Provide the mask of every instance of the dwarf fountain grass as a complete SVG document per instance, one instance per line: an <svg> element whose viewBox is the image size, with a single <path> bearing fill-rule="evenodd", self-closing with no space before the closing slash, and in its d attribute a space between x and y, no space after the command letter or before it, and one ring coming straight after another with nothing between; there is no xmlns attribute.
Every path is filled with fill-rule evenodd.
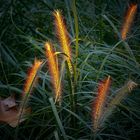
<svg viewBox="0 0 140 140"><path fill-rule="evenodd" d="M131 4L127 11L126 17L125 18L124 23L122 27L121 33L121 37L124 41L126 39L127 35L127 34L129 31L135 16L137 11L137 4Z"/></svg>
<svg viewBox="0 0 140 140"><path fill-rule="evenodd" d="M58 64L57 55L56 57L54 50L53 52L53 47L51 43L50 42L46 42L45 45L46 52L46 56L48 61L47 61L48 63L50 74L52 78L51 80L53 85L55 96L55 101L60 101L61 97L61 89L60 80L60 76Z"/></svg>
<svg viewBox="0 0 140 140"><path fill-rule="evenodd" d="M71 110L74 112L76 112L76 104L75 89L76 85L75 87L75 79L73 66L72 61L72 57L70 45L70 40L68 34L68 32L66 26L64 22L64 16L63 18L62 14L60 10L55 10L53 13L55 21L54 19L54 21L57 34L58 39L62 48L63 53L66 55L66 63L67 61L66 65L68 69L67 68L67 73L69 78L68 80L70 87L70 98ZM75 123L75 119L72 115L71 124L74 125L75 125L76 121Z"/></svg>
<svg viewBox="0 0 140 140"><path fill-rule="evenodd" d="M55 26L57 33L58 38L62 48L63 52L67 56L66 60L67 58L68 67L71 74L73 75L73 69L71 61L72 60L72 56L71 51L69 38L67 29L65 24L64 21L62 14L60 10L57 10L53 12L53 13L55 20L54 19Z"/></svg>
<svg viewBox="0 0 140 140"><path fill-rule="evenodd" d="M42 61L35 58L33 66L28 70L28 72L27 79L26 79L23 91L22 96L20 107L19 114L21 114L20 116L23 114L22 113L23 109L27 107L26 106L28 99L30 93L31 95L31 93L33 89L37 83L38 77L37 75L39 70L40 69L43 62ZM20 117L19 118L20 121Z"/></svg>
<svg viewBox="0 0 140 140"><path fill-rule="evenodd" d="M6 45L18 61L18 65L20 69L11 68L8 59L0 60L3 65L3 71L0 71L1 76L0 83L0 94L6 97L7 94L15 93L16 95L20 95L20 89L21 89L26 75L24 71L26 67L25 61L29 63L37 56L43 59L47 59L44 55L44 41L54 39L54 33L52 30L52 21L49 14L55 9L60 8L64 11L66 16L65 18L68 22L71 28L70 32L72 40L73 55L73 61L71 57L74 69L74 81L69 71L69 67L65 68L67 64L67 54L62 51L59 55L64 54L65 59L58 64L63 69L59 72L62 78L63 84L62 90L63 92L63 98L61 106L55 103L52 97L52 86L49 84L53 82L49 70L44 67L40 72L39 78L40 78L39 84L31 95L30 104L32 111L27 121L19 125L18 138L23 140L32 139L68 139L72 140L77 139L85 140L100 139L102 140L107 139L119 140L117 139L135 139L139 134L140 127L139 122L139 108L140 104L139 97L139 89L133 92L132 96L128 97L123 104L116 103L113 108L117 110L115 116L113 111L107 115L101 115L104 116L111 116L110 120L102 118L99 124L101 131L95 136L92 130L91 108L90 107L91 103L95 98L92 94L96 95L96 92L92 93L98 83L95 81L107 75L111 75L113 82L110 91L122 85L129 77L139 82L139 41L132 37L128 40L130 47L126 50L121 42L126 42L121 37L119 32L123 11L128 4L128 0L106 1L93 1L89 0L85 1L66 0L68 3L66 10L65 3L61 1L44 1L36 0L35 2L25 1L19 1L12 4L8 5L8 0L2 0L5 2L0 2L2 5L7 5L5 9L0 7L1 12L0 17L0 25L1 36L0 41ZM0 126L0 138L4 140L7 139L14 139L15 129L10 128L2 124ZM77 98L77 101L74 107L76 107L76 112L71 103L76 94ZM15 25L25 33L21 35L15 28ZM78 57L76 57L75 47L78 41ZM57 50L59 46L56 40L54 40L56 49ZM9 23L8 17L11 17L13 25ZM110 98L110 94L106 99L106 105L110 104L107 99ZM72 90L72 84L76 87L78 88L76 90ZM68 14L75 17L68 19ZM135 56L138 65L136 67L135 58L131 56ZM116 37L118 33L120 42ZM116 99L114 95L111 100ZM5 52L9 55L9 50ZM61 63L66 61L66 65ZM79 26L79 32L76 31ZM72 117L77 119L73 121ZM138 29L136 33L140 33ZM125 105L125 109L121 107ZM105 107L103 111L107 111ZM76 58L77 60L77 67L76 64ZM4 50L1 47L0 50ZM78 38L76 42L74 41ZM132 53L127 53L131 51Z"/></svg>
<svg viewBox="0 0 140 140"><path fill-rule="evenodd" d="M38 74L37 76L39 69L40 71L41 66L43 62L44 61L39 60L35 58L34 63L30 69L28 71L27 77L25 83L22 95L22 97L19 109L18 116L19 116L17 122L18 120L17 125L18 123L15 133L15 139L17 139L18 135L19 126L18 126L23 116L24 110L27 106L27 104L29 96L31 93L33 89L37 83L38 78Z"/></svg>
<svg viewBox="0 0 140 140"><path fill-rule="evenodd" d="M95 101L92 109L93 113L92 115L93 115L94 128L95 132L97 130L99 126L100 120L102 116L104 109L107 96L107 93L109 89L111 81L110 76L107 77L109 78L107 78L100 83L98 87L98 93L97 97Z"/></svg>
<svg viewBox="0 0 140 140"><path fill-rule="evenodd" d="M111 115L115 109L121 102L124 98L125 99L129 92L131 92L137 85L136 83L131 80L128 81L123 87L116 91L115 96L111 98L109 102L107 102L107 90L105 89L108 89L110 85L108 82L108 80L105 80L105 84L104 82L101 86L100 84L99 87L98 95L95 101L95 106L93 106L93 112L94 110L93 119L94 125L93 123L94 129L95 134L101 129L104 127L105 127L105 123L107 120Z"/></svg>
<svg viewBox="0 0 140 140"><path fill-rule="evenodd" d="M41 61L37 59L35 59L33 66L29 69L26 81L24 87L22 96L25 97L26 95L27 94L31 92L37 81L37 73L40 67L41 67L42 61Z"/></svg>

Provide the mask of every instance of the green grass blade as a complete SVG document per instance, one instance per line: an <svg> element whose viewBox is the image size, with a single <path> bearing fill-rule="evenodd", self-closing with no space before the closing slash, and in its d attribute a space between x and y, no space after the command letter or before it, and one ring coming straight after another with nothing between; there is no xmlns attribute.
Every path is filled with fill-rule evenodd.
<svg viewBox="0 0 140 140"><path fill-rule="evenodd" d="M67 140L67 137L63 126L58 114L56 107L54 103L53 98L49 98L49 100L51 104L52 110L56 119L58 125L62 133L64 140Z"/></svg>

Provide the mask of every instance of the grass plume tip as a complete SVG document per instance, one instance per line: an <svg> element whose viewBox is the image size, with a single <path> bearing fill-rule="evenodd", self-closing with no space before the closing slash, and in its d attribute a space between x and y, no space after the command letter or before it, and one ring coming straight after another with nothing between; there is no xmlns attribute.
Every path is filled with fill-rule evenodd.
<svg viewBox="0 0 140 140"><path fill-rule="evenodd" d="M42 62L41 60L36 59L35 58L34 63L30 69L29 69L26 81L24 86L23 93L23 97L27 96L25 95L28 94L32 91L32 89L35 85L37 81L37 73L41 66Z"/></svg>
<svg viewBox="0 0 140 140"><path fill-rule="evenodd" d="M121 37L124 41L126 39L127 35L127 34L129 31L133 22L135 15L137 11L137 4L131 4L127 11L124 21L121 32Z"/></svg>
<svg viewBox="0 0 140 140"><path fill-rule="evenodd" d="M100 120L103 114L104 109L107 96L108 91L111 83L111 79L109 75L107 78L100 82L99 86L98 87L98 93L92 108L93 125L94 132L95 131L99 128L100 122Z"/></svg>
<svg viewBox="0 0 140 140"><path fill-rule="evenodd" d="M54 52L52 44L50 42L46 42L45 44L46 56L48 61L47 61L48 63L49 71L52 78L52 82L55 94L55 101L60 101L61 97L61 92L60 77L58 63L57 59L57 55L55 55L55 52Z"/></svg>
<svg viewBox="0 0 140 140"><path fill-rule="evenodd" d="M71 60L71 55L70 40L68 34L68 33L64 20L63 16L60 10L55 10L53 13L55 26L57 34L58 39L62 48L63 53L67 56L66 58L69 70L71 74L73 73L73 69L71 61L72 59Z"/></svg>

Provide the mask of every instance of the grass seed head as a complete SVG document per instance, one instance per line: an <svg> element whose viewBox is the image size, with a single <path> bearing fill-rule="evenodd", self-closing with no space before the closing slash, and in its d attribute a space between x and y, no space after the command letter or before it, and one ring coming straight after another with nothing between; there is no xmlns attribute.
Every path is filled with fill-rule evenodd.
<svg viewBox="0 0 140 140"><path fill-rule="evenodd" d="M70 44L70 40L68 34L68 32L66 26L64 22L64 19L62 15L61 11L57 10L56 9L53 13L55 20L54 19L55 26L57 33L58 38L62 48L63 53L67 56L66 58L68 66L69 72L70 70L71 75L73 75L73 69L71 61L71 53Z"/></svg>
<svg viewBox="0 0 140 140"><path fill-rule="evenodd" d="M45 43L46 55L48 62L47 60L49 69L52 79L52 82L55 94L55 99L56 101L60 101L61 97L61 91L60 80L60 76L59 71L57 58L54 52L52 44L50 42L46 42L48 43Z"/></svg>
<svg viewBox="0 0 140 140"><path fill-rule="evenodd" d="M24 91L23 96L24 96L30 92L31 92L32 88L34 87L37 80L37 73L42 63L42 61L35 59L33 66L29 69L26 81L24 86L24 90L22 91Z"/></svg>
<svg viewBox="0 0 140 140"><path fill-rule="evenodd" d="M99 127L100 122L100 118L101 118L103 114L103 110L105 106L105 102L107 97L107 94L110 86L111 80L109 75L108 78L107 78L100 82L99 86L98 87L98 93L97 98L96 98L92 108L93 112L93 123L94 131L96 131Z"/></svg>
<svg viewBox="0 0 140 140"><path fill-rule="evenodd" d="M127 11L126 16L124 20L124 23L122 27L121 33L121 37L124 41L126 39L127 35L127 34L129 31L134 19L135 15L137 11L137 4L131 4Z"/></svg>
<svg viewBox="0 0 140 140"><path fill-rule="evenodd" d="M57 34L58 38L62 48L63 51L70 59L71 57L70 43L69 39L70 41L68 34L68 32L66 26L64 22L64 19L62 15L61 11L57 10L56 9L53 13L55 19L54 21Z"/></svg>

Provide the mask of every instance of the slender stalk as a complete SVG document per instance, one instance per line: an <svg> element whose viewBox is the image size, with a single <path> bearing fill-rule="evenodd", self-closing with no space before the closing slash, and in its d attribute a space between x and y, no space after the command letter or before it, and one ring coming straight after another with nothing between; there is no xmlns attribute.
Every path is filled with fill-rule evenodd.
<svg viewBox="0 0 140 140"><path fill-rule="evenodd" d="M76 86L77 84L78 75L77 68L78 59L79 49L79 30L78 19L76 5L76 1L74 0L72 0L72 9L74 17L74 21L75 25L74 23L75 27L75 32L76 44L75 55L75 59L76 59L74 67L75 74L74 77Z"/></svg>
<svg viewBox="0 0 140 140"><path fill-rule="evenodd" d="M77 15L76 2L75 0L72 0L72 9L74 17L75 29L76 45L76 53L75 51L76 60L78 58L79 48L79 32L78 19Z"/></svg>

